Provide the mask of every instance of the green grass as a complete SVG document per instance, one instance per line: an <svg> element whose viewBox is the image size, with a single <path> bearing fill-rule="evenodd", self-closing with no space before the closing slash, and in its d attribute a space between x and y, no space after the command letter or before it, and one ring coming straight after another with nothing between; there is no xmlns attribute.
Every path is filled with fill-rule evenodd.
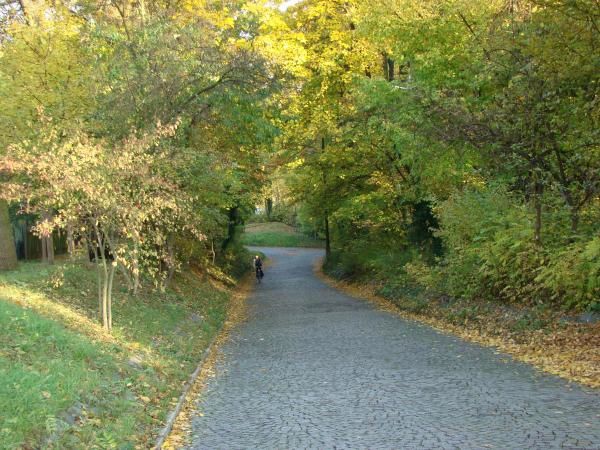
<svg viewBox="0 0 600 450"><path fill-rule="evenodd" d="M83 263L64 262L52 268L39 263L24 263L15 271L0 273L0 423L0 448L119 448L150 447L167 414L180 392L182 383L194 369L202 353L223 323L230 293L221 287L192 273L181 274L166 293L144 291L135 299L119 284L115 288L113 334L109 335L102 330L97 321L97 305L94 269Z"/></svg>
<svg viewBox="0 0 600 450"><path fill-rule="evenodd" d="M324 246L323 242L297 232L291 227L285 224L276 222L262 223L246 225L244 233L241 238L241 242L245 245L273 247L315 247L320 248Z"/></svg>

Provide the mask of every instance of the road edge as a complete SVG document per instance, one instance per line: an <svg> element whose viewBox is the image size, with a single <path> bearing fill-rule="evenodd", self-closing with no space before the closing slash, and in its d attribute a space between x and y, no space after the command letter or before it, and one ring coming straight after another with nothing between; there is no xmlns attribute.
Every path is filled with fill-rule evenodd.
<svg viewBox="0 0 600 450"><path fill-rule="evenodd" d="M167 416L167 421L156 439L154 450L166 450L175 449L179 445L188 442L190 414L195 411L196 400L205 387L207 379L214 375L214 366L218 358L221 346L227 340L232 329L241 323L246 319L246 299L253 289L254 285L254 274L250 273L242 278L232 295L226 318L221 328L205 350L195 370L185 384L176 406ZM176 433L178 435L177 439L172 439Z"/></svg>
<svg viewBox="0 0 600 450"><path fill-rule="evenodd" d="M564 369L560 364L560 354L553 357L541 355L527 344L520 344L512 342L471 329L452 324L432 316L420 315L403 310L391 301L375 294L369 287L350 282L337 280L327 275L323 270L323 257L314 262L313 271L316 277L331 287L357 299L369 302L377 308L405 319L429 326L440 332L458 337L466 341L489 347L495 348L497 352L503 353L522 363L526 363L542 373L559 377L569 383L574 383L587 389L600 391L600 380L597 376L587 377L578 376Z"/></svg>

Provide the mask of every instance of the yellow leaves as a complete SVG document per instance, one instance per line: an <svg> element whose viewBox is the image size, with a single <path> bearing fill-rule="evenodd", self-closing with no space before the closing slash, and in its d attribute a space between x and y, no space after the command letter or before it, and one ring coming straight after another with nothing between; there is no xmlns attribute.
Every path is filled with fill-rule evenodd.
<svg viewBox="0 0 600 450"><path fill-rule="evenodd" d="M486 181L484 177L479 174L476 174L472 172L465 172L462 176L464 185L473 187L482 188L486 185Z"/></svg>
<svg viewBox="0 0 600 450"><path fill-rule="evenodd" d="M306 51L303 44L305 40L304 34L290 28L282 13L267 3L250 2L244 8L244 13L255 18L259 21L259 33L250 40L242 39L237 43L242 46L247 46L257 51L267 59L270 63L298 76L304 75L303 66L306 60Z"/></svg>
<svg viewBox="0 0 600 450"><path fill-rule="evenodd" d="M74 120L89 112L90 100L89 93L93 90L85 88L86 84L92 82L91 64L79 40L79 21L71 14L62 14L58 5L52 14L45 14L31 25L14 22L9 29L12 39L3 42L3 51L0 57L0 135L4 134L16 140L26 136L28 132L28 123L38 115L37 109L42 106L51 113L56 113L66 121Z"/></svg>

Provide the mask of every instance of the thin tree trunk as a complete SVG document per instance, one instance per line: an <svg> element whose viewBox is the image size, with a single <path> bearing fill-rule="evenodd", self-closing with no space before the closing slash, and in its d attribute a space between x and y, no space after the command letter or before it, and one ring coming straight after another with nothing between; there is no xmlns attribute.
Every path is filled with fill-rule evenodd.
<svg viewBox="0 0 600 450"><path fill-rule="evenodd" d="M48 264L54 264L54 244L52 232L50 235L46 237L47 253L47 260Z"/></svg>
<svg viewBox="0 0 600 450"><path fill-rule="evenodd" d="M534 236L534 240L536 244L541 245L542 241L541 237L542 223L542 202L541 195L542 197L543 188L541 183L536 183L535 188L534 202L535 214Z"/></svg>
<svg viewBox="0 0 600 450"><path fill-rule="evenodd" d="M107 294L107 311L108 331L112 330L112 295L114 276L117 262L115 260L111 265L108 281Z"/></svg>
<svg viewBox="0 0 600 450"><path fill-rule="evenodd" d="M41 235L42 253L42 260L49 264L54 264L54 248L53 235L51 230L48 235ZM52 214L49 212L45 212L42 216L42 220L48 222L51 220Z"/></svg>
<svg viewBox="0 0 600 450"><path fill-rule="evenodd" d="M107 317L106 328L108 331L112 331L112 297L114 277L118 263L115 254L114 236L109 233L104 234L104 245L102 248L104 257L103 261L105 269L110 265L105 283L106 285L106 319ZM112 255L113 260L108 262L105 253L106 244L108 244L108 248L110 255Z"/></svg>
<svg viewBox="0 0 600 450"><path fill-rule="evenodd" d="M103 313L102 315L103 295L102 297L103 287L102 281L101 268L99 262L99 257L97 245L97 242L90 242L91 247L92 246L94 254L94 263L96 266L97 277L98 299L98 310L99 318L102 319Z"/></svg>
<svg viewBox="0 0 600 450"><path fill-rule="evenodd" d="M579 219L579 210L575 208L571 208L571 230L573 234L576 234L578 229Z"/></svg>
<svg viewBox="0 0 600 450"><path fill-rule="evenodd" d="M325 229L326 249L326 258L327 260L330 256L331 252L330 241L330 236L329 223L328 214L326 211L325 216Z"/></svg>
<svg viewBox="0 0 600 450"><path fill-rule="evenodd" d="M75 247L74 237L73 226L68 224L67 229L67 246L69 255L71 259L74 257Z"/></svg>
<svg viewBox="0 0 600 450"><path fill-rule="evenodd" d="M109 330L108 313L108 287L109 275L106 258L105 249L105 244L98 227L97 222L94 221L94 228L96 236L96 241L98 245L98 249L95 253L99 254L102 266L101 273L103 275L102 282L102 308L101 306L102 314L102 320L103 328L108 331Z"/></svg>
<svg viewBox="0 0 600 450"><path fill-rule="evenodd" d="M40 237L41 242L42 252L42 260L43 262L47 262L48 258L47 251L47 247L44 235Z"/></svg>
<svg viewBox="0 0 600 450"><path fill-rule="evenodd" d="M325 227L326 249L326 261L330 256L331 252L330 243L330 234L329 223L328 210L325 210L325 215L324 219L325 223ZM325 149L325 138L323 135L321 138L321 149L323 153ZM327 183L326 182L326 174L323 169L323 184L326 188ZM388 59L384 53L384 60ZM384 67L388 67L386 63Z"/></svg>
<svg viewBox="0 0 600 450"><path fill-rule="evenodd" d="M103 280L102 285L102 320L104 330L109 330L108 319L108 279L109 275L105 256L101 255L102 265Z"/></svg>
<svg viewBox="0 0 600 450"><path fill-rule="evenodd" d="M389 72L388 57L386 53L384 52L381 54L382 58L382 66L384 78L386 80L390 79L389 78Z"/></svg>
<svg viewBox="0 0 600 450"><path fill-rule="evenodd" d="M132 264L132 271L133 277L132 283L133 289L132 291L134 296L137 296L139 291L140 283L139 257L139 244L136 240L134 243L134 256Z"/></svg>
<svg viewBox="0 0 600 450"><path fill-rule="evenodd" d="M212 264L215 265L216 258L216 254L214 244L214 238L212 238L211 241L211 246L212 260Z"/></svg>
<svg viewBox="0 0 600 450"><path fill-rule="evenodd" d="M0 270L5 270L14 269L17 265L17 258L15 244L8 209L8 204L5 200L0 200Z"/></svg>

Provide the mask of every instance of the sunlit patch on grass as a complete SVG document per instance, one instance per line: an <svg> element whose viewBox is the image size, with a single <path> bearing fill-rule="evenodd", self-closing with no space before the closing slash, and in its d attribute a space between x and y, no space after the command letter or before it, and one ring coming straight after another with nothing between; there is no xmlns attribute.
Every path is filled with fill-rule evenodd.
<svg viewBox="0 0 600 450"><path fill-rule="evenodd" d="M314 239L309 236L299 233L293 228L285 224L277 222L271 222L267 223L259 223L246 225L244 233L241 240L244 245L276 247L324 247L324 242Z"/></svg>
<svg viewBox="0 0 600 450"><path fill-rule="evenodd" d="M133 298L120 283L115 288L113 333L109 334L102 329L97 318L95 271L83 261L63 262L52 267L36 263L22 263L16 271L0 273L0 371L0 442L10 448L26 447L85 448L129 448L150 446L183 382L193 370L200 356L225 319L230 293L225 287L197 274L187 273L176 278L173 288L164 293L148 290ZM55 283L56 273L60 273L61 283Z"/></svg>

